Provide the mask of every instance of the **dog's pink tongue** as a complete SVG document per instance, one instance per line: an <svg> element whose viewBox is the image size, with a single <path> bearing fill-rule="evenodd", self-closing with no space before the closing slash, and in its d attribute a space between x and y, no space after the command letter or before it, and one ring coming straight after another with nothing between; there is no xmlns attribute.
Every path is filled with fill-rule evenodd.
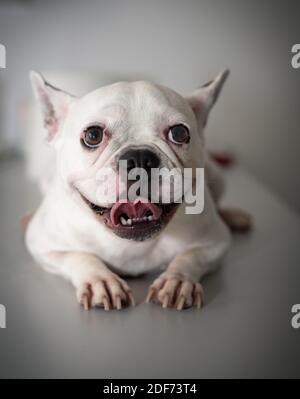
<svg viewBox="0 0 300 399"><path fill-rule="evenodd" d="M116 226L120 224L120 216L125 214L129 219L137 218L141 218L145 216L147 212L151 213L154 221L159 219L162 212L161 208L154 204L141 199L138 199L133 202L129 202L126 200L122 200L114 204L110 212L110 217L113 225Z"/></svg>

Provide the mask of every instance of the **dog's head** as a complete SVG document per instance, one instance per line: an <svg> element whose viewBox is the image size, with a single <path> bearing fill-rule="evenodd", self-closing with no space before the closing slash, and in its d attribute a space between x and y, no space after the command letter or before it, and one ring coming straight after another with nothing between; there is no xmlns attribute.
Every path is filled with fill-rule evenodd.
<svg viewBox="0 0 300 399"><path fill-rule="evenodd" d="M174 184L174 179L159 180L157 186L153 189L154 171L175 171L174 175L183 175L184 168L203 167L204 157L204 145L203 132L209 112L215 102L228 75L227 70L214 80L206 84L185 98L170 89L144 81L132 82L122 82L100 88L80 98L76 98L50 85L38 74L32 71L31 79L36 96L41 104L45 128L48 133L48 141L56 148L58 172L68 190L102 223L109 229L122 238L141 240L151 237L166 225L178 207L178 193ZM165 200L164 191L168 191L170 195L169 200ZM141 176L148 178L146 186ZM138 180L144 183L134 187ZM156 194L156 202L150 194ZM131 197L126 196L131 189Z"/></svg>

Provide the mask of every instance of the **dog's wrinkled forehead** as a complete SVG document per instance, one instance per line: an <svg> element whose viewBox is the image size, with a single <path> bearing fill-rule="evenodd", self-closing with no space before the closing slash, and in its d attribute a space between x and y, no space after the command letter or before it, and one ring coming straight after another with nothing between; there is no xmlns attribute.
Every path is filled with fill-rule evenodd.
<svg viewBox="0 0 300 399"><path fill-rule="evenodd" d="M121 82L95 90L80 99L74 108L72 114L72 119L76 121L79 129L94 123L103 123L110 131L120 131L132 135L134 139L138 139L139 134L142 134L145 140L147 133L151 134L155 131L166 128L171 125L179 123L190 123L193 118L193 114L185 99L170 89L144 81L136 82Z"/></svg>
<svg viewBox="0 0 300 399"><path fill-rule="evenodd" d="M29 74L35 95L41 106L43 121L47 134L47 140L52 143L54 147L59 148L64 137L72 135L76 131L83 131L91 124L97 124L102 128L108 128L106 132L114 139L116 135L115 127L119 127L118 132L126 140L126 133L137 140L140 132L145 139L150 131L153 138L157 130L170 129L171 125L183 124L193 137L193 131L197 129L200 137L206 124L209 113L215 103L230 72L226 69L213 80L196 90L192 94L185 98L168 88L143 81L133 82L121 82L101 88L81 98L77 98L63 91L56 88L49 83L39 74L33 71Z"/></svg>

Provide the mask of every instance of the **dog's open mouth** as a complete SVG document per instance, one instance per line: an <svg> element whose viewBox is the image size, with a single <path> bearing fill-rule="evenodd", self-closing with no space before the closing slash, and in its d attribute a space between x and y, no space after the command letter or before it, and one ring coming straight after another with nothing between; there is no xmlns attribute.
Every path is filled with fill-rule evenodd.
<svg viewBox="0 0 300 399"><path fill-rule="evenodd" d="M125 200L121 200L117 202L110 208L101 207L92 203L84 197L82 196L85 201L89 206L99 220L101 221L117 235L123 238L141 241L151 237L165 226L175 212L179 204L178 203L164 204L156 204L152 203L147 200L139 198L132 202Z"/></svg>

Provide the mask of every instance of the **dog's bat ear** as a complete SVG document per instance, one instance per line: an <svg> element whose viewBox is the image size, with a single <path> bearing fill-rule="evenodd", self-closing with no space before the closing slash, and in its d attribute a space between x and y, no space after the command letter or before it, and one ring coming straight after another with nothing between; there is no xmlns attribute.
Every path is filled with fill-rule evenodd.
<svg viewBox="0 0 300 399"><path fill-rule="evenodd" d="M205 127L209 113L211 109L216 102L222 89L225 82L229 75L230 71L227 69L218 75L215 79L210 81L194 91L191 95L186 98L194 112L198 121Z"/></svg>
<svg viewBox="0 0 300 399"><path fill-rule="evenodd" d="M59 131L60 130L68 110L70 104L74 98L74 97L67 93L54 87L47 82L42 76L42 75L34 71L30 71L30 78L32 86L35 96L39 103L41 107L44 125L47 131L48 135L48 141L52 141Z"/></svg>

